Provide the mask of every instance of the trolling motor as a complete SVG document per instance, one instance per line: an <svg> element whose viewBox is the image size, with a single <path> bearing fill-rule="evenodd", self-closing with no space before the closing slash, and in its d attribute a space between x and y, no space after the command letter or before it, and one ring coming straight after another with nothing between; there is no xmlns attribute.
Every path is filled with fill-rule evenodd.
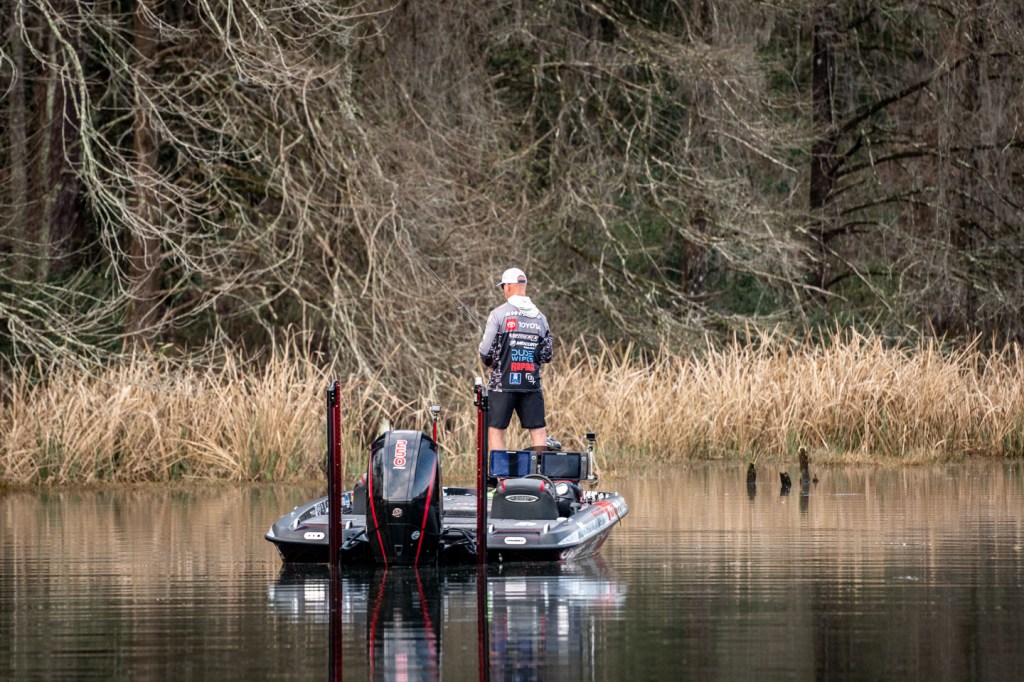
<svg viewBox="0 0 1024 682"><path fill-rule="evenodd" d="M597 486L600 476L600 468L597 461L595 453L595 447L597 436L596 432L588 432L584 435L587 442L587 452L589 456L590 466L590 474L587 480L589 488L593 489Z"/></svg>

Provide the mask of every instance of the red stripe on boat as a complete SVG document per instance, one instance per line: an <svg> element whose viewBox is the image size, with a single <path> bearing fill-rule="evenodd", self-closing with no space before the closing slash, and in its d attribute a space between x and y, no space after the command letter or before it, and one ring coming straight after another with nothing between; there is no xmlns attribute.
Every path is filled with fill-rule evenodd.
<svg viewBox="0 0 1024 682"><path fill-rule="evenodd" d="M600 500L595 502L594 501L594 506L599 508L605 512L609 519L615 519L618 515L618 511L614 504L606 500Z"/></svg>

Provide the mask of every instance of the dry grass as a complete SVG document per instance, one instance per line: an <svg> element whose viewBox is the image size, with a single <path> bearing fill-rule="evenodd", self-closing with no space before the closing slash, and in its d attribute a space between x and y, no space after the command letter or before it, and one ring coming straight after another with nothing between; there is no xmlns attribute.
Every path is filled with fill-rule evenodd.
<svg viewBox="0 0 1024 682"><path fill-rule="evenodd" d="M643 365L627 360L628 354L605 348L596 354L575 350L567 360L571 370L558 372L549 388L561 410L555 419L569 431L579 431L586 422L604 427L603 450L622 454L611 463L631 471L655 462L705 458L792 459L802 443L818 461L852 462L885 460L911 463L961 458L965 456L1020 457L1024 443L1024 361L1017 346L988 354L973 346L945 354L936 342L909 348L887 348L880 339L849 335L815 347L769 337L684 358L664 351Z"/></svg>
<svg viewBox="0 0 1024 682"><path fill-rule="evenodd" d="M604 470L622 473L641 470L658 462L700 459L789 460L803 443L817 462L917 462L955 459L967 456L1020 457L1024 443L1024 361L1018 347L987 353L973 346L947 354L935 343L908 348L889 348L876 338L845 336L816 347L770 337L683 357L666 351L641 361L629 348L602 347L595 353L577 345L558 356L546 375L549 429L567 448L578 447L585 431L598 431ZM70 363L50 368L41 384L16 371L8 377L0 417L0 481L10 484L164 481L177 479L278 480L318 478L324 451L324 391L333 372L287 350L258 367L230 357L213 369L153 356L138 356L114 368L86 371ZM469 379L432 380L414 402L389 390L386 381L342 381L345 445L353 471L364 467L362 451L385 416L397 427L429 429L426 405L440 398L445 410L440 438L449 482L467 476L474 466L475 418ZM526 438L515 429L509 446L524 445Z"/></svg>

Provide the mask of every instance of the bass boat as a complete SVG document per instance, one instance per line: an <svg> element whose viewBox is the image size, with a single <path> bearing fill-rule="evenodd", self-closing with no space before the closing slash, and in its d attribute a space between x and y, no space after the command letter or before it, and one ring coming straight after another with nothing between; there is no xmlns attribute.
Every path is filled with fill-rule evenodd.
<svg viewBox="0 0 1024 682"><path fill-rule="evenodd" d="M368 467L351 489L340 492L340 503L333 506L340 518L340 529L335 529L339 563L371 565L427 565L433 563L467 563L480 559L505 562L524 561L557 562L595 555L613 528L630 510L620 493L584 490L582 485L597 482L594 454L595 434L587 433L587 450L576 452L562 450L560 444L549 440L548 451L490 450L485 475L483 471L483 452L487 452L484 428L487 400L478 378L477 383L479 478L477 488L443 486L436 434L438 407L434 405L434 436L411 430L389 430L371 443ZM330 495L301 504L272 524L265 537L277 547L284 563L330 562L332 503ZM332 402L328 391L328 452L337 447L337 417L331 418ZM477 542L481 527L485 535L485 543ZM483 498L477 493L481 488L487 491ZM485 546L486 557L478 556Z"/></svg>

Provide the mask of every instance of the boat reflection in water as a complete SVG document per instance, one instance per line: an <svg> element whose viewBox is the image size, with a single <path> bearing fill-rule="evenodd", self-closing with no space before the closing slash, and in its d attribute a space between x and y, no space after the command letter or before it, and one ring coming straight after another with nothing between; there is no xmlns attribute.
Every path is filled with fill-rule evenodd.
<svg viewBox="0 0 1024 682"><path fill-rule="evenodd" d="M476 569L393 568L388 570L345 571L334 586L326 565L308 565L297 569L286 565L267 593L276 609L299 619L330 623L330 677L340 680L342 669L351 672L368 667L370 680L437 680L443 678L445 645L448 641L449 673L453 678L463 676L470 666L465 659L475 654L480 680L551 679L564 675L587 679L595 674L596 623L609 620L608 610L619 610L624 600L624 590L598 556L581 561L556 564L492 564L481 581Z"/></svg>

